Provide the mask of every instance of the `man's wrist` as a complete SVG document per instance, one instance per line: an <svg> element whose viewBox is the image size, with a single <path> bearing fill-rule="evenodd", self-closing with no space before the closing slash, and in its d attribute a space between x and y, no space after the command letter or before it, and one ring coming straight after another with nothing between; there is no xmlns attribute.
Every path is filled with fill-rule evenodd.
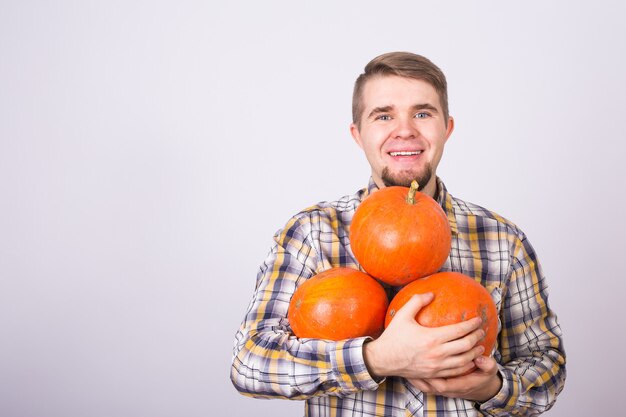
<svg viewBox="0 0 626 417"><path fill-rule="evenodd" d="M385 376L382 369L379 365L378 356L376 349L376 340L364 342L363 349L363 359L369 373L373 380L378 381L382 380Z"/></svg>

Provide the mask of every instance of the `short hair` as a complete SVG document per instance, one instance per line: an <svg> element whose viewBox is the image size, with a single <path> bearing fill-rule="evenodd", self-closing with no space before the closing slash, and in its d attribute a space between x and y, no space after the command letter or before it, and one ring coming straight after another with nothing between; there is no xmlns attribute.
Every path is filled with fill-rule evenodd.
<svg viewBox="0 0 626 417"><path fill-rule="evenodd" d="M362 114L364 110L362 100L363 90L366 82L372 78L379 76L397 76L421 80L426 82L432 86L438 94L444 117L444 120L447 126L449 114L447 91L447 82L445 76L441 70L428 59L420 55L407 52L390 52L379 56L370 61L365 67L363 72L356 80L353 91L352 112L353 123L360 127Z"/></svg>

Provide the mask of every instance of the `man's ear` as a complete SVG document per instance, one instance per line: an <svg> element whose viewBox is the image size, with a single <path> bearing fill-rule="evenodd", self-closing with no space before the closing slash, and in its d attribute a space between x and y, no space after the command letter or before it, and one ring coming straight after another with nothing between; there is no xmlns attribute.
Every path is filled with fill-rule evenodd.
<svg viewBox="0 0 626 417"><path fill-rule="evenodd" d="M358 146L363 150L363 146L358 126L354 123L350 123L350 132L352 137Z"/></svg>
<svg viewBox="0 0 626 417"><path fill-rule="evenodd" d="M446 137L446 143L447 141L451 135L454 129L454 118L450 116L449 115L448 119Z"/></svg>

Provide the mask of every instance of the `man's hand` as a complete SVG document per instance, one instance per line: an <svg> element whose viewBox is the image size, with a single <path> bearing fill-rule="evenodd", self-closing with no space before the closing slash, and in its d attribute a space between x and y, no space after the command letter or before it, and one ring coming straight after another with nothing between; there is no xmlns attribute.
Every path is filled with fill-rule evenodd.
<svg viewBox="0 0 626 417"><path fill-rule="evenodd" d="M407 379L411 384L422 392L435 394L453 398L461 398L475 401L484 402L490 399L500 391L502 384L502 379L499 373L496 361L492 358L481 356L473 360L478 369L468 375L450 378L414 379Z"/></svg>
<svg viewBox="0 0 626 417"><path fill-rule="evenodd" d="M422 308L432 301L433 294L414 295L396 314L393 320L378 339L365 344L364 349L364 359L372 377L397 376L404 377L411 381L424 381L455 377L471 371L475 366L474 360L483 353L483 346L475 346L484 336L484 331L480 329L481 319L475 318L456 324L434 328L423 327L416 322L415 317Z"/></svg>

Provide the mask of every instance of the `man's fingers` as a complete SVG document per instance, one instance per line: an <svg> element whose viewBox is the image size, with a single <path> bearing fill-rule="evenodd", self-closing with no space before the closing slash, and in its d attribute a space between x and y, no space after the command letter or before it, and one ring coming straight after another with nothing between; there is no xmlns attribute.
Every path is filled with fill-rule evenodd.
<svg viewBox="0 0 626 417"><path fill-rule="evenodd" d="M450 378L457 377L468 374L475 370L476 366L474 362L470 361L461 366L448 369L440 370L442 371L437 372L436 377L439 378Z"/></svg>
<svg viewBox="0 0 626 417"><path fill-rule="evenodd" d="M468 334L466 334L459 338L455 338L452 335L452 339L448 339L448 334L445 335L443 340L447 341L444 347L445 353L449 355L453 355L458 354L469 351L473 348L485 337L485 331L479 328L472 331ZM459 332L463 332L460 329ZM473 356L472 360L475 358ZM482 354L483 352L479 353Z"/></svg>
<svg viewBox="0 0 626 417"><path fill-rule="evenodd" d="M476 368L475 360L483 354L484 350L483 346L476 346L468 350L456 355L447 357L441 364L442 371L446 373L439 376L443 377L457 376L473 369Z"/></svg>
<svg viewBox="0 0 626 417"><path fill-rule="evenodd" d="M474 361L475 364L481 371L489 374L497 372L497 362L491 357L482 356L478 356Z"/></svg>
<svg viewBox="0 0 626 417"><path fill-rule="evenodd" d="M426 380L422 379L407 379L409 383L419 390L425 393L433 393L433 390L434 391L432 387Z"/></svg>
<svg viewBox="0 0 626 417"><path fill-rule="evenodd" d="M445 326L438 327L440 340L443 342L454 341L458 339L462 339L466 336L470 335L473 332L477 331L480 333L477 333L472 336L470 341L473 341L470 346L466 346L464 350L468 350L480 340L484 337L484 331L478 330L482 323L481 319L477 317L461 322Z"/></svg>
<svg viewBox="0 0 626 417"><path fill-rule="evenodd" d="M412 296L399 310L395 312L394 319L399 319L397 318L415 320L415 316L418 314L421 309L427 305L432 301L434 297L433 293L426 293L422 294L417 294Z"/></svg>

